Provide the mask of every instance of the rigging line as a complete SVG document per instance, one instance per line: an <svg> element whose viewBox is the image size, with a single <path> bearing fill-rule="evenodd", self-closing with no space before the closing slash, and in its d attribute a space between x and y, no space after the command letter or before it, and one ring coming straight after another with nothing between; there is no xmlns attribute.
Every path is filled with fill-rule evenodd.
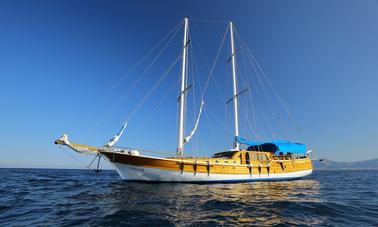
<svg viewBox="0 0 378 227"><path fill-rule="evenodd" d="M224 105L224 126L225 132L223 136L224 136L224 138L223 142L224 142L223 146L225 147L227 146L227 142L226 142L228 137L227 134L227 128L228 112L227 110L228 106L226 105Z"/></svg>
<svg viewBox="0 0 378 227"><path fill-rule="evenodd" d="M207 148L206 150L201 136L198 136L197 140L195 141L197 141L196 144L197 142L198 151L201 151L201 153L205 153L203 154L207 156L208 155Z"/></svg>
<svg viewBox="0 0 378 227"><path fill-rule="evenodd" d="M154 113L162 104L172 92L177 85L179 81L176 81L171 87L168 91L163 97L160 101L149 114L147 117L148 118L145 118L144 122L141 123L142 126L148 122L153 115Z"/></svg>
<svg viewBox="0 0 378 227"><path fill-rule="evenodd" d="M257 82L254 84L259 85L260 85L263 90L261 91L263 92L257 92L255 93L260 95L262 99L267 99L266 96L265 90L264 89L264 85L262 84L258 73L256 73L257 77ZM269 129L271 135L273 135L273 130L274 132L272 125L270 123L269 119L267 119L265 114L261 112L261 116L263 121L265 121L268 127L264 129ZM253 104L255 104L256 107L253 109L255 109L257 114L259 114L260 111L258 110L263 110L265 109L261 107L260 109L259 105L262 103L256 101L261 99L258 98ZM268 102L270 104L269 100L267 100L265 101Z"/></svg>
<svg viewBox="0 0 378 227"><path fill-rule="evenodd" d="M247 56L257 76L259 84L260 84L262 89L263 89L263 96L268 104L268 105L270 112L270 113L275 121L275 122L283 134L285 134L282 126L278 120L276 118L276 113L273 108L271 103L267 96L266 90L265 86L260 77L260 75L257 70L256 71L255 64L250 60L249 56ZM239 33L237 33L237 35L241 43L242 44L243 44L243 42L241 38ZM243 48L246 48L246 45L242 46L244 45L241 45L243 51ZM274 132L272 127L272 136L274 136ZM266 121L269 122L269 120ZM244 51L243 52L244 54Z"/></svg>
<svg viewBox="0 0 378 227"><path fill-rule="evenodd" d="M250 133L256 137L257 137L258 133L257 135L257 131L258 130L254 129L253 124L251 121L250 117L248 116L253 115L253 112L251 111L250 110L249 106L247 106L241 105L244 111L246 112L244 112L245 118L244 116L245 124L245 125L248 131L250 131ZM252 117L253 119L253 116Z"/></svg>
<svg viewBox="0 0 378 227"><path fill-rule="evenodd" d="M251 94L252 91L248 92L250 93L248 97L250 97L249 103L248 101L247 103L246 101L245 108L247 112L245 113L246 127L247 131L251 131L252 134L255 134L254 129L249 116L252 115L254 110L251 107L250 109L251 102L253 102ZM241 78L244 80L242 81L246 84L243 86L250 87L251 84L252 85L249 80L248 74L248 70L245 61L245 57L241 51L241 57L243 64L243 66L242 75L246 76Z"/></svg>
<svg viewBox="0 0 378 227"><path fill-rule="evenodd" d="M57 146L64 151L66 152L64 153L66 153L81 164L82 165L84 164L78 159L69 152L71 151L66 150L65 147L64 147L60 145Z"/></svg>
<svg viewBox="0 0 378 227"><path fill-rule="evenodd" d="M190 63L191 70L189 71L192 75L191 80L192 78L192 84L195 84L194 69L194 54L193 45L190 46L191 51L190 60L191 65ZM193 112L193 122L190 124L194 124L196 119L195 117L196 115L196 100L195 91L195 87L194 87L192 92ZM189 78L189 73L188 76Z"/></svg>
<svg viewBox="0 0 378 227"><path fill-rule="evenodd" d="M244 136L248 136L247 138L249 138L249 133L248 129L246 129L247 127L246 128L247 124L248 116L246 109L246 106L242 105L240 105L240 121L241 125L240 130L240 134Z"/></svg>
<svg viewBox="0 0 378 227"><path fill-rule="evenodd" d="M195 54L194 55L194 51L192 55L193 57L193 64L194 70L193 68L194 72L193 73L196 78L196 79L198 82L199 91L203 90L202 89L201 82L199 75L199 72L197 62L197 58ZM193 39L195 39L194 37L193 35ZM194 50L194 46L193 44L193 48Z"/></svg>
<svg viewBox="0 0 378 227"><path fill-rule="evenodd" d="M285 134L282 126L278 120L277 121L276 115L277 115L274 110L272 106L272 104L268 98L266 92L267 89L264 84L261 78L262 76L254 67L257 77L258 81L260 84L263 90L263 95L266 100L267 101L270 112L276 123L283 133ZM252 61L251 64L255 65Z"/></svg>
<svg viewBox="0 0 378 227"><path fill-rule="evenodd" d="M286 134L284 128L283 130L283 125L279 122L277 118L280 117L278 112L277 114L277 112L276 108L273 108L273 105L270 99L268 98L267 89L260 77L261 77L257 72L257 76L258 80L260 83L263 90L263 95L266 100L268 109L270 112L272 118L273 118L272 120L276 125L284 137ZM278 135L276 134L275 136L279 136L279 133ZM274 136L275 135L273 133L272 136Z"/></svg>
<svg viewBox="0 0 378 227"><path fill-rule="evenodd" d="M255 111L253 107L254 103L254 98L253 100L252 92L255 90L251 89L253 90L248 94L249 96L250 102L246 103L248 104L248 106L250 114L252 117L252 122L250 118L247 119L250 125L249 126L251 131L252 131L256 138L258 137L258 134L256 126L257 124L256 120ZM246 74L249 74L248 69L249 69L247 66L245 57L242 51L242 58L244 63ZM248 76L247 77L247 83L251 85L254 83L251 83ZM250 75L252 75L251 73Z"/></svg>
<svg viewBox="0 0 378 227"><path fill-rule="evenodd" d="M197 96L194 88L192 93L193 103L193 122L194 126L198 129L194 132L197 132L191 137L193 137L191 145L192 145L192 149L193 153L195 153L199 152L198 141L199 130L197 120L199 123L200 118L199 114L201 110L197 106ZM192 46L192 72L193 77L192 75L193 84L198 82L196 80L198 76L198 71L196 67L197 67L195 54L194 50L194 46ZM199 92L201 92L201 84L199 79L198 78ZM203 100L199 100L199 105L201 109ZM197 72L197 77L195 76L196 74ZM194 130L194 129L195 128L191 129Z"/></svg>
<svg viewBox="0 0 378 227"><path fill-rule="evenodd" d="M257 124L256 113L254 112L252 112L252 124L254 125L254 129L256 138L259 138L258 126ZM251 108L255 109L254 108L254 104L252 94L250 94L250 98L252 99L251 106Z"/></svg>
<svg viewBox="0 0 378 227"><path fill-rule="evenodd" d="M108 94L124 80L148 57L161 43L169 37L170 34L174 32L175 33L182 27L183 23L184 22L180 22L164 36L161 40L146 53L136 64L131 67L129 71L125 74L118 80L101 96L96 103L97 104L101 102Z"/></svg>
<svg viewBox="0 0 378 227"><path fill-rule="evenodd" d="M220 88L214 77L212 77L212 81L214 84L218 95L223 102L225 99L226 99L224 95L223 97L220 90Z"/></svg>
<svg viewBox="0 0 378 227"><path fill-rule="evenodd" d="M211 69L209 64L206 58L203 50L198 39L198 37L197 39L195 33L194 29L192 29L193 33L193 39L197 40L198 46L200 50L201 56L203 60L204 61L206 66L209 71L210 74L211 70ZM213 77L212 80L216 86L216 90L218 95L221 100L222 100L226 99L222 96L222 93L221 93L218 85L217 84L216 80ZM201 98L203 99L203 94ZM227 29L226 32L227 34ZM201 88L200 90L202 90ZM223 47L223 44L222 45ZM204 92L203 93L204 95Z"/></svg>
<svg viewBox="0 0 378 227"><path fill-rule="evenodd" d="M274 131L272 125L270 123L269 119L267 119L265 114L260 112L264 110L264 108L260 108L257 106L261 103L258 102L253 103L258 107L255 108L255 112L258 113L256 114L261 113L261 118L265 123L268 127L267 129L269 130L269 134L271 135L275 134L273 133ZM265 94L264 92L260 92L265 96L261 97L266 99ZM258 86L258 84L263 87L263 86L260 81L260 83L256 83ZM259 115L260 117L260 114Z"/></svg>
<svg viewBox="0 0 378 227"><path fill-rule="evenodd" d="M197 61L197 57L198 56L194 55L194 66L196 78L198 85L198 90L199 94L201 94L202 88L202 84L198 67ZM195 139L196 151L199 152L201 151L200 143L201 135L200 133L197 133L194 139ZM201 102L205 100L200 100ZM194 49L194 46L193 47ZM202 127L202 124L201 125Z"/></svg>
<svg viewBox="0 0 378 227"><path fill-rule="evenodd" d="M275 116L273 112L272 107L270 100L267 97L266 93L265 92L265 88L263 84L259 81L261 86L263 89L262 93L268 104L269 109L272 116L276 121ZM241 51L241 54L243 62L245 63L245 58L244 51ZM247 82L243 81L246 83L248 83L249 80L247 79L250 79L246 76L247 77L242 79L246 80L245 79L247 80ZM273 137L275 133L274 132L273 127L271 127L272 131L272 135ZM270 122L268 119L267 122ZM252 98L251 94L250 97ZM265 115L266 114L262 115L265 116Z"/></svg>
<svg viewBox="0 0 378 227"><path fill-rule="evenodd" d="M212 138L216 138L217 137L213 135L216 135L214 131L214 129L210 121L209 113L208 112L208 108L205 108L204 111L209 127L208 126L210 134Z"/></svg>
<svg viewBox="0 0 378 227"><path fill-rule="evenodd" d="M256 65L258 67L262 74L264 78L268 83L273 91L273 92L277 98L281 103L291 119L297 126L300 130L301 129L300 124L296 121L294 117L291 113L281 97L278 93L274 88L270 81L267 77L265 73L260 65L257 61L252 53L246 44L246 43L241 37L240 39L245 46L246 49L249 54L252 58ZM241 36L239 32L238 32L236 28L235 27L236 33L237 33L240 38Z"/></svg>
<svg viewBox="0 0 378 227"><path fill-rule="evenodd" d="M206 58L203 50L198 39L199 38L196 38L195 32L193 28L192 27L193 35L193 39L197 40L198 46L200 50L201 56L202 57L204 62L205 62L205 64L209 71L210 73L211 69L210 66ZM215 79L213 78L215 77L212 77L212 81L214 82L216 89L218 95L221 100L225 100L225 97L223 97L221 92L220 91L219 87ZM202 94L202 98L203 100L203 96ZM223 45L224 44L220 45L223 46ZM227 34L227 29L226 32Z"/></svg>
<svg viewBox="0 0 378 227"><path fill-rule="evenodd" d="M201 94L202 90L202 85L199 71L197 63L196 56L194 56L194 68L195 72L194 75L196 79L198 86L197 85L198 89L199 94ZM204 100L199 100L202 101Z"/></svg>
<svg viewBox="0 0 378 227"><path fill-rule="evenodd" d="M200 19L190 19L190 21L199 22L215 23L224 23L222 24L226 23L229 23L229 21L220 20L216 20Z"/></svg>
<svg viewBox="0 0 378 227"><path fill-rule="evenodd" d="M253 122L250 123L250 131L251 129L257 138L258 131L257 133L258 129L255 127L253 127L253 124L256 124L257 126L257 122L255 120L255 113L256 113L258 109L253 107L254 103L256 105L252 96L252 92L258 90L257 89L255 86L251 93L247 94L251 101L252 102L248 103L247 102L249 109L246 110L249 111L251 113ZM243 72L246 74L245 77L242 77L244 83L248 85L250 84L248 74L248 68L246 62L245 56L242 47L240 53L240 54L243 65ZM256 92L256 94L259 94L259 92ZM250 118L246 119L249 120L249 119ZM258 100L257 98L256 100ZM250 106L251 104L251 108Z"/></svg>
<svg viewBox="0 0 378 227"><path fill-rule="evenodd" d="M265 74L261 67L256 60L254 56L250 53L251 54L254 61L259 69L262 73L263 77L267 82L272 89L274 93L277 98L281 103L284 107L287 112L292 120L297 124L297 127L299 127L299 123L296 121L294 117L289 110L287 106L283 101L283 100L276 90L274 88L270 81Z"/></svg>
<svg viewBox="0 0 378 227"><path fill-rule="evenodd" d="M134 88L145 76L150 69L171 42L177 33L178 32L178 28L176 31L158 54L153 60L147 68L143 73L127 90L121 97L118 102L114 105L113 106L102 119L98 122L93 130L86 136L85 140L87 140L94 132L111 114L123 101L126 97Z"/></svg>
<svg viewBox="0 0 378 227"><path fill-rule="evenodd" d="M225 142L224 147L227 148L228 146L228 139L233 137L234 136L230 133L226 133L230 131L228 129L233 127L233 125L231 123L232 118L229 110L230 107L228 105L224 105L225 109L225 121L224 128L225 126L224 137L225 135L224 144ZM229 75L233 74L232 73L231 68L229 64L226 64L226 69L225 84L231 84L230 81L231 79ZM224 94L232 94L231 90L231 86L224 86ZM227 56L230 56L231 52L231 51L229 48L227 51Z"/></svg>
<svg viewBox="0 0 378 227"><path fill-rule="evenodd" d="M166 77L174 66L175 66L178 61L181 57L181 53L173 62L163 74L155 84L149 91L146 95L133 111L129 116L127 120L127 123L139 109L152 94L154 91Z"/></svg>
<svg viewBox="0 0 378 227"><path fill-rule="evenodd" d="M196 55L194 51L194 45L192 45L192 55L191 55L193 59L192 65L193 67L193 84L195 80L196 81L198 85L198 89L200 93L202 89L201 86L201 81L199 75ZM193 147L194 153L196 153L200 151L199 142L199 135L200 134L196 133L193 139ZM194 88L193 95L193 100L197 99L196 98L194 93L195 91L195 89ZM196 106L196 103L194 103L194 106ZM195 115L197 114L195 113L194 113ZM202 101L204 100L199 100Z"/></svg>
<svg viewBox="0 0 378 227"><path fill-rule="evenodd" d="M190 82L194 85L197 82L195 76L195 69L194 50L192 45L191 48L191 60L190 64L191 68L190 72L192 81ZM193 116L196 116L196 97L195 93L196 87L193 87L192 95L193 109Z"/></svg>
<svg viewBox="0 0 378 227"><path fill-rule="evenodd" d="M203 97L206 91L210 80L214 71L215 66L218 61L219 56L221 51L224 44L225 39L228 31L229 30L229 26L227 26L227 28L222 39L222 41L215 59L212 67L208 78L205 85L204 90L202 93L201 97Z"/></svg>
<svg viewBox="0 0 378 227"><path fill-rule="evenodd" d="M98 158L99 154L95 156L87 167L89 170L90 167L97 158Z"/></svg>
<svg viewBox="0 0 378 227"><path fill-rule="evenodd" d="M193 33L193 39L197 41L195 42L198 43L198 46L200 50L201 56L203 59L207 68L208 68L208 69L210 73L210 65L207 60L204 54L204 52L200 44L199 40L196 35L195 31L193 28L191 29Z"/></svg>
<svg viewBox="0 0 378 227"><path fill-rule="evenodd" d="M190 48L192 47L191 43L187 45L188 49L187 50L187 63L185 66L185 74L186 72L185 80L186 78L185 85L186 89L188 89L193 86L193 84L188 86L190 67L192 67L191 63L190 65L190 60L192 56L193 55L189 54L192 49ZM188 94L184 96L185 100L184 105L184 137L185 135L185 129L186 129L189 116L188 111L188 105L189 93L186 93ZM188 30L188 37L190 41L192 37L191 38L190 32L191 26ZM194 88L193 89L194 91Z"/></svg>
<svg viewBox="0 0 378 227"><path fill-rule="evenodd" d="M223 122L222 121L218 116L214 110L213 112L213 110L208 104L207 108L208 107L207 109L210 111L208 112L214 115L214 118L212 119L215 119L219 125L222 125Z"/></svg>
<svg viewBox="0 0 378 227"><path fill-rule="evenodd" d="M284 130L282 126L276 117L276 113L273 109L272 104L268 98L267 97L266 90L264 84L265 83L262 83L258 70L255 69L255 64L249 59L249 55L248 58L250 62L253 67L256 74L259 82L263 89L263 96L266 100L268 102L268 106L270 111L270 113L274 119L279 128L283 133L284 134L285 134ZM247 46L241 37L240 33L237 30L237 35L242 45L243 43L244 45L245 46L241 45L242 49L245 48L247 49L248 47ZM272 135L274 135L273 130L269 123L269 128L270 127L272 131ZM267 123L271 122L270 121L266 119L266 120Z"/></svg>
<svg viewBox="0 0 378 227"><path fill-rule="evenodd" d="M249 132L253 133L253 130L250 124L249 119L249 115L251 115L251 112L248 107L249 107L248 102L244 102L243 99L245 99L241 97L240 101L242 105L241 106L242 109L241 114L244 116L240 118L244 121L244 122L243 126L246 127L242 129L244 129L246 133L245 134L249 136ZM246 77L247 73L245 69L245 64L240 64L244 66L243 67L239 69L239 75L242 77L240 77L243 83L243 86L248 88L247 89L249 90L249 84L246 80L245 75ZM242 63L244 63L244 58L243 56L241 57ZM241 93L243 92L238 92ZM246 91L245 89L244 91Z"/></svg>
<svg viewBox="0 0 378 227"><path fill-rule="evenodd" d="M241 125L240 129L242 133L241 132L242 136L245 132L246 135L248 131L246 122L248 118L247 103L244 101L246 97L240 96L240 99L238 99L239 103L240 103L239 108L240 108L240 112L238 112L240 117L239 120L241 120L242 125ZM240 66L241 65L237 64L239 88L242 87L248 87L245 82L244 79L244 73ZM246 92L250 89L248 88L238 92L237 96ZM232 101L232 99L230 100L228 100L228 102ZM240 61L238 61L238 63L242 62Z"/></svg>

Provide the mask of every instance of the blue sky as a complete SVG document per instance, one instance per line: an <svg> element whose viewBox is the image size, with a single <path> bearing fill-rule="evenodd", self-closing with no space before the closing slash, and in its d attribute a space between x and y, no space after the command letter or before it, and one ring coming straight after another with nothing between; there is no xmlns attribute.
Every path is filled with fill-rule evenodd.
<svg viewBox="0 0 378 227"><path fill-rule="evenodd" d="M146 76L151 79L143 82L102 122L101 120L153 59L148 59L126 79L105 96L107 90L118 80L164 36L185 17L189 18L208 61L212 63L226 27L226 23L206 23L198 20L233 21L272 84L284 101L296 121L284 120L289 130L300 126L300 132L289 132L292 140L303 141L314 150L315 156L344 161L350 161L377 158L378 117L378 2L373 0L356 1L169 1L13 1L1 0L0 5L0 138L0 167L37 167L82 168L88 164L88 157L66 152L52 143L65 131L73 141L102 145L114 134L158 78L178 53L182 35L181 29L169 49ZM179 75L179 63L142 108L130 119L128 128L119 145L168 151L173 154L176 146L176 88L156 110L151 112L177 80ZM215 113L221 119L230 120L224 124L230 129L226 132L218 129L215 117L205 116L192 145L188 145L187 150L190 155L208 155L227 147L232 139L232 124L230 116L221 114L226 108L214 102L216 90L211 82L206 99L211 100L207 114ZM218 85L225 91L224 97L230 97L227 88L230 82L222 73L227 56L227 42L216 72ZM207 79L203 63L198 60L202 83ZM188 119L188 131L192 127L194 112ZM193 46L196 56L200 59L201 53ZM196 86L192 93L200 92L200 88ZM284 114L282 107L278 107L278 112Z"/></svg>

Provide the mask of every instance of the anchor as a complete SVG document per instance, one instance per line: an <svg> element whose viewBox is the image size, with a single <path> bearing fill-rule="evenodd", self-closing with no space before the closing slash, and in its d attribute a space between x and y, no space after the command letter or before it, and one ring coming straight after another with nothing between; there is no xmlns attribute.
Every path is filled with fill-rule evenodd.
<svg viewBox="0 0 378 227"><path fill-rule="evenodd" d="M90 163L87 168L89 169L90 167L97 158L98 158L98 160L96 168L95 167L94 172L98 173L102 171L103 170L99 168L100 166L101 155L99 154L98 153L95 157Z"/></svg>

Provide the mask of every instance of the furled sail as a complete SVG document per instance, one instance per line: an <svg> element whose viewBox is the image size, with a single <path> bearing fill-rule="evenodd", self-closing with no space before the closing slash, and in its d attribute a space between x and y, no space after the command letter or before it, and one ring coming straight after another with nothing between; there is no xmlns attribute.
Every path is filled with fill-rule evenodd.
<svg viewBox="0 0 378 227"><path fill-rule="evenodd" d="M122 126L121 130L111 139L110 140L105 146L110 147L112 147L119 139L123 133L127 126L127 122L125 122Z"/></svg>
<svg viewBox="0 0 378 227"><path fill-rule="evenodd" d="M189 142L192 137L194 134L198 126L200 118L202 113L204 102L205 101L201 101L201 104L199 112L197 119L195 123L195 125L193 129L187 137L185 137L184 142L185 143Z"/></svg>

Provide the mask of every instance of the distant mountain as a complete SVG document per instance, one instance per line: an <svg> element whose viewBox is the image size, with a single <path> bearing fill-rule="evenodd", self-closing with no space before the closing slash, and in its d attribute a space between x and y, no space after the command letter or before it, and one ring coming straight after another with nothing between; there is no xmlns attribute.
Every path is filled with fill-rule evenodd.
<svg viewBox="0 0 378 227"><path fill-rule="evenodd" d="M364 161L348 162L342 162L332 161L327 159L323 159L323 161L313 161L315 171L316 170L332 170L351 169L349 170L356 169L378 169L378 157L377 159L373 159Z"/></svg>

